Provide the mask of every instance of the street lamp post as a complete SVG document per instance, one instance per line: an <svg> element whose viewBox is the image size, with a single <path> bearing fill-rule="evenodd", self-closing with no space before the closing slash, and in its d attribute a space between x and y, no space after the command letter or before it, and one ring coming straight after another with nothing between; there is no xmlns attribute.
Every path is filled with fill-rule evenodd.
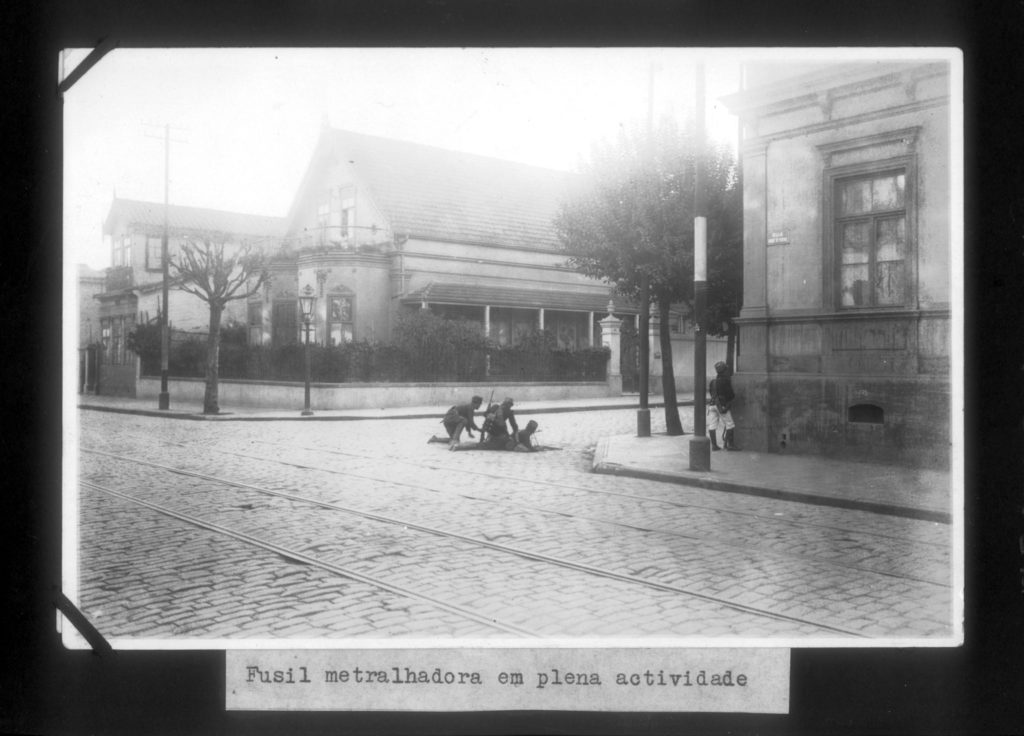
<svg viewBox="0 0 1024 736"><path fill-rule="evenodd" d="M305 338L305 376L304 399L304 408L300 415L304 416L312 416L313 412L310 408L310 345L309 345L311 325L316 298L312 286L307 285L299 297L299 306L304 326Z"/></svg>

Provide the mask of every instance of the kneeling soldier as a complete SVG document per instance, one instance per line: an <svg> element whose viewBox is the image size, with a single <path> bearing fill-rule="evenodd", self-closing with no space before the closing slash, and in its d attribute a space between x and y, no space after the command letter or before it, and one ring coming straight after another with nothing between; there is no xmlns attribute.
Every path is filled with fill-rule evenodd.
<svg viewBox="0 0 1024 736"><path fill-rule="evenodd" d="M474 412L481 406L483 399L479 396L472 396L470 403L452 406L441 420L448 434L449 440L449 450L454 450L459 444L462 431L466 430L469 437L473 438L473 430L481 431L474 423Z"/></svg>

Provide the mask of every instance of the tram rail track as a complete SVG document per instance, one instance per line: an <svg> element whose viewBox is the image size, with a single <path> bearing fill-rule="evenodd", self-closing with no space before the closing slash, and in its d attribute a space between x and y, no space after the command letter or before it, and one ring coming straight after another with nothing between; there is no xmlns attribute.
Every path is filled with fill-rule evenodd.
<svg viewBox="0 0 1024 736"><path fill-rule="evenodd" d="M860 632L798 616L791 616L685 588L562 558L422 524L408 520L285 491L280 491L200 472L94 449L82 448L82 451L154 468L178 475L200 479L211 483L253 491L262 494L322 508L375 522L389 524L507 554L632 585L689 597L757 617L783 621L815 628L825 632L860 638L869 636ZM89 481L80 482L106 492L111 492L154 508L160 506L112 489L106 489ZM190 515L169 511L179 519ZM296 552L281 553L301 560ZM372 580L364 576L356 579ZM202 524L210 523L196 520Z"/></svg>
<svg viewBox="0 0 1024 736"><path fill-rule="evenodd" d="M860 529L788 519L782 519L757 513L689 502L685 503L631 493L627 493L531 478L522 481L534 485L540 485L590 494L611 496L665 504L673 507L699 509L737 516L743 516L776 523L806 528L815 528L846 533L854 532L882 539L903 539L903 536ZM395 457L382 457L328 448L252 439L253 442L313 452L358 458L363 460L390 463L399 463L417 468L423 464ZM507 480L505 475L438 464L425 466L434 470L471 475L498 480ZM242 457L267 459L277 462L285 462L259 456L241 454L236 451L213 448L218 452L236 454ZM948 546L942 543L919 540L919 544L941 548ZM328 472L337 472L325 468L294 464L298 467L314 468ZM381 477L362 476L368 479L389 480ZM187 448L187 443L173 443Z"/></svg>
<svg viewBox="0 0 1024 736"><path fill-rule="evenodd" d="M313 556L228 527L139 498L131 494L88 481L79 481L84 485L106 494L126 500L167 516L277 554L283 557L316 567L331 573L367 584L392 593L428 603L442 609L516 636L536 638L540 635L517 626L497 621L493 616L485 615L385 581L317 558Z"/></svg>
<svg viewBox="0 0 1024 736"><path fill-rule="evenodd" d="M689 533L656 526L640 526L602 517L573 514L575 518L609 524L635 530L665 534L702 543L738 547L778 557L805 561L942 587L949 587L945 581L882 569L875 566L848 563L816 556L778 551L767 545L758 545L745 540L732 538L725 542L720 536ZM876 532L778 518L750 512L728 510L715 506L678 502L627 493L590 488L549 481L532 479L524 482L591 494L611 496L664 504L671 507L699 509L725 515L755 518L760 521L800 528L812 528L847 534L851 533L880 540L902 538ZM488 503L499 503L523 509L565 516L565 512L541 506L502 499L497 501L490 497L442 488L427 487L420 483L410 483L382 475L341 470L215 447L206 446L206 449L246 459L268 462L335 475L352 477L441 493L451 493L472 500ZM327 453L381 462L386 459L356 453L304 446L288 445L293 448L310 452ZM435 466L428 466L436 470L452 471L495 479L504 478L497 474L465 469ZM918 544L943 549L944 545L919 540ZM417 464L387 457L386 462L399 462L419 468ZM187 443L172 443L187 448Z"/></svg>

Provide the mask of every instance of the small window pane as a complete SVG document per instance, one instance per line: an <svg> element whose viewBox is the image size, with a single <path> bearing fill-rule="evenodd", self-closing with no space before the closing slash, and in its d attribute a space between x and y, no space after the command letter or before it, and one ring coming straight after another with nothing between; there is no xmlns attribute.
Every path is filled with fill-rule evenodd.
<svg viewBox="0 0 1024 736"><path fill-rule="evenodd" d="M346 297L331 297L330 304L331 309L330 316L330 321L344 322L351 321L351 300Z"/></svg>
<svg viewBox="0 0 1024 736"><path fill-rule="evenodd" d="M339 240L342 234L342 214L340 193L335 188L330 195L330 217L329 221L330 231L329 236L331 240Z"/></svg>
<svg viewBox="0 0 1024 736"><path fill-rule="evenodd" d="M869 302L868 277L868 264L863 265L843 266L841 270L842 288L842 306L867 306Z"/></svg>
<svg viewBox="0 0 1024 736"><path fill-rule="evenodd" d="M351 325L338 323L332 323L330 326L330 345L340 345L347 342L352 342L353 336Z"/></svg>
<svg viewBox="0 0 1024 736"><path fill-rule="evenodd" d="M147 238L147 260L148 268L153 269L162 269L162 263L161 259L162 253L162 238Z"/></svg>
<svg viewBox="0 0 1024 736"><path fill-rule="evenodd" d="M901 208L903 204L904 194L903 190L904 176L901 174L875 178L872 183L872 210L888 210Z"/></svg>
<svg viewBox="0 0 1024 736"><path fill-rule="evenodd" d="M876 240L876 260L880 262L887 261L901 261L904 257L905 235L905 217L879 219L877 223Z"/></svg>
<svg viewBox="0 0 1024 736"><path fill-rule="evenodd" d="M870 222L856 222L854 223L847 223L842 226L841 240L842 252L841 256L843 264L867 263L869 259L868 246L869 248Z"/></svg>
<svg viewBox="0 0 1024 736"><path fill-rule="evenodd" d="M904 304L904 265L902 261L889 261L877 263L875 287L876 304L888 306Z"/></svg>
<svg viewBox="0 0 1024 736"><path fill-rule="evenodd" d="M871 184L870 180L859 180L844 184L841 189L841 215L859 214L868 211L870 207L871 197Z"/></svg>

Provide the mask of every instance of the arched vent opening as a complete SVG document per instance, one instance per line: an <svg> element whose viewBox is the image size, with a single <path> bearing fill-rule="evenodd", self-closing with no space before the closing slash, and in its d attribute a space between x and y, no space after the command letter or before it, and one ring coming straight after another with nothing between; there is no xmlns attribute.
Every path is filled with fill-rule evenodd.
<svg viewBox="0 0 1024 736"><path fill-rule="evenodd" d="M858 404L848 407L848 422L853 423L876 424L884 424L884 411L881 407L871 404Z"/></svg>

